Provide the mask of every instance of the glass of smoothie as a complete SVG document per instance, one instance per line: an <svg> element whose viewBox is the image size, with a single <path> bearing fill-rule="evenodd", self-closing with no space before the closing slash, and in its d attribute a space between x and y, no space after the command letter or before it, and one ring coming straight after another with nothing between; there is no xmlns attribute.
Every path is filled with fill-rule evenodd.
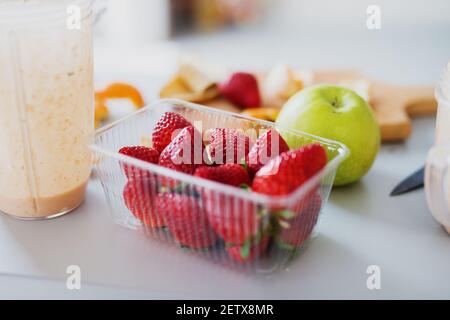
<svg viewBox="0 0 450 320"><path fill-rule="evenodd" d="M82 203L91 169L91 153L88 147L93 136L93 72L92 49L92 3L88 0L46 0L12 1L0 1L0 188L0 211L14 217L26 219L45 219L60 216L73 210Z"/></svg>

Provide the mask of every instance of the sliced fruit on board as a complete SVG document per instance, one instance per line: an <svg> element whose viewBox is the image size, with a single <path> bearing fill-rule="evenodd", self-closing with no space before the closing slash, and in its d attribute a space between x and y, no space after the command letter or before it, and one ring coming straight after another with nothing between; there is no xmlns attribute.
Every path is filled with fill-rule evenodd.
<svg viewBox="0 0 450 320"><path fill-rule="evenodd" d="M130 84L118 82L116 83L112 83L103 90L96 92L97 99L105 100L110 99L123 99L125 98L130 99L136 108L142 108L145 104L144 100L139 90L134 86Z"/></svg>
<svg viewBox="0 0 450 320"><path fill-rule="evenodd" d="M242 110L242 114L248 116L259 119L268 121L275 122L280 112L280 108L279 108L258 107L260 108L249 108L243 111ZM214 107L218 104L213 103L209 103L209 106ZM235 112L237 111L231 110ZM224 108L226 107L225 105Z"/></svg>
<svg viewBox="0 0 450 320"><path fill-rule="evenodd" d="M354 70L338 69L329 69L327 70L312 70L312 82L307 84L339 84L357 89L352 85L347 84L364 81L370 85L363 90L368 93L369 103L373 109L375 116L380 127L381 134L381 138L383 142L406 140L411 135L412 129L412 125L411 118L424 115L435 115L438 107L434 97L434 87L417 85L413 86L407 85L397 85L369 79L360 73ZM222 101L216 104L216 100L212 99L204 102L206 105L223 109L238 112L238 107L228 101ZM276 107L280 109L284 101ZM264 77L262 72L260 77Z"/></svg>
<svg viewBox="0 0 450 320"><path fill-rule="evenodd" d="M434 88L431 86L419 86L399 85L386 83L369 79L360 73L354 70L339 69L317 70L314 73L314 83L329 83L334 84L362 79L369 81L369 103L373 109L381 131L381 137L382 141L399 141L407 139L410 135L412 130L411 117L436 114L437 108L437 104L434 97Z"/></svg>
<svg viewBox="0 0 450 320"><path fill-rule="evenodd" d="M261 106L261 97L258 84L257 78L253 74L242 72L237 72L231 75L229 79L219 85L219 92L228 100L242 108L255 108Z"/></svg>
<svg viewBox="0 0 450 320"><path fill-rule="evenodd" d="M218 86L211 86L201 91L195 91L185 79L179 75L175 75L160 91L160 98L172 98L179 99L191 102L200 103L216 98L219 94Z"/></svg>

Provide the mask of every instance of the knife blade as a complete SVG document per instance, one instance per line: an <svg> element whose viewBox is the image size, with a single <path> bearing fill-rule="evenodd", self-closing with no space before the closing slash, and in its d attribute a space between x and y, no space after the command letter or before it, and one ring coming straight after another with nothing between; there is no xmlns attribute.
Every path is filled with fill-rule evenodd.
<svg viewBox="0 0 450 320"><path fill-rule="evenodd" d="M407 193L414 190L421 188L424 186L424 167L421 168L406 178L397 185L392 191L390 195L391 196L395 196Z"/></svg>

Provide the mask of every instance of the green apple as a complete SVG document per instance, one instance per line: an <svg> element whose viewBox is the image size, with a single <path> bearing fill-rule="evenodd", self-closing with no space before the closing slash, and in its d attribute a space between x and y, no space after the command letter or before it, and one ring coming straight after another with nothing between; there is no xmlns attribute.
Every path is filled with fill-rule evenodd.
<svg viewBox="0 0 450 320"><path fill-rule="evenodd" d="M340 142L346 145L350 151L350 155L339 167L336 176L335 185L345 185L356 181L366 174L373 164L380 147L380 131L373 113L367 102L353 91L342 87L330 85L318 85L304 89L289 99L283 107L276 121L280 126L294 129ZM299 144L291 134L284 137L291 148Z"/></svg>

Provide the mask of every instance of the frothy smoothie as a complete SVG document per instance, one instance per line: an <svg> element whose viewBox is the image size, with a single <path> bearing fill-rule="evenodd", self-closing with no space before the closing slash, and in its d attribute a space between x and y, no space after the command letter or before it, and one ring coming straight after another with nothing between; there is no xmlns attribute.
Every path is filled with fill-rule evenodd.
<svg viewBox="0 0 450 320"><path fill-rule="evenodd" d="M92 54L90 17L84 17L80 29L75 31L66 28L64 17L53 25L42 25L38 23L30 28L17 29L7 32L7 27L0 28L0 207L0 211L22 218L43 218L61 214L69 211L76 207L83 201L87 182L90 176L91 154L88 147L93 134L93 121L92 100L93 94L92 71Z"/></svg>

